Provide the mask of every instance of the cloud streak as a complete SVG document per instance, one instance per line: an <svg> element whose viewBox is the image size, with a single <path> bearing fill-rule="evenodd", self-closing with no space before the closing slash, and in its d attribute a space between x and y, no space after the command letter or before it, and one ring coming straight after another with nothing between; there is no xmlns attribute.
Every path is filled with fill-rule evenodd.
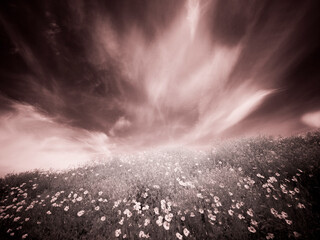
<svg viewBox="0 0 320 240"><path fill-rule="evenodd" d="M241 55L244 50L244 41L232 46L217 44L211 39L210 32L205 26L198 27L198 22L201 17L199 1L188 1L186 7L182 9L167 29L159 33L152 42L148 42L139 28L135 28L121 36L111 29L111 24L107 19L98 21L100 24L97 31L98 46L102 46L106 56L110 56L122 66L122 73L129 84L139 87L139 92L144 98L142 102L122 102L121 106L124 113L115 124L114 129L118 126L122 119L129 117L132 123L128 129L128 135L132 134L130 128L137 133L136 137L142 146L149 143L151 138L146 138L146 134L153 135L158 144L167 144L168 139L174 139L175 144L195 143L202 138L211 139L236 124L250 114L273 90L267 89L258 81L252 81L252 79L242 79L238 86L233 88L228 87L229 82Z"/></svg>
<svg viewBox="0 0 320 240"><path fill-rule="evenodd" d="M263 134L290 134L294 132L317 127L317 115L308 114L320 110L319 83L319 49L320 35L316 31L320 18L318 12L320 5L314 1L304 1L300 3L248 1L241 3L234 1L177 1L166 0L98 1L71 1L67 3L51 0L44 2L4 4L0 10L1 58L0 106L2 153L0 162L7 164L8 159L16 159L16 167L7 165L6 169L23 169L23 155L27 162L33 162L40 167L57 159L57 166L67 159L90 159L96 152L123 151L134 151L157 146L205 145L218 138Z"/></svg>
<svg viewBox="0 0 320 240"><path fill-rule="evenodd" d="M36 168L39 169L62 169L80 164L95 159L96 156L103 154L107 156L111 153L108 149L109 141L108 137L104 134L91 132L56 123L54 119L49 118L30 105L14 104L12 112L2 115L0 119L0 160L1 177L4 173L11 172L15 172L31 170Z"/></svg>

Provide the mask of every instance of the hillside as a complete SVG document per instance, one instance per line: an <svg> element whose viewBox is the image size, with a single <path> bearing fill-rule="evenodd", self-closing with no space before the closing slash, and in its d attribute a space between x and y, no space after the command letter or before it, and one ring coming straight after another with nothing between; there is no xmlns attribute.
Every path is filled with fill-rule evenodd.
<svg viewBox="0 0 320 240"><path fill-rule="evenodd" d="M207 152L181 149L163 151L143 152L138 154L117 156L107 161L61 172L51 172L38 170L12 175L8 175L0 180L0 239L138 239L142 238L157 239L317 239L320 233L320 131L298 136L283 138L262 137L246 139L239 139L222 142Z"/></svg>

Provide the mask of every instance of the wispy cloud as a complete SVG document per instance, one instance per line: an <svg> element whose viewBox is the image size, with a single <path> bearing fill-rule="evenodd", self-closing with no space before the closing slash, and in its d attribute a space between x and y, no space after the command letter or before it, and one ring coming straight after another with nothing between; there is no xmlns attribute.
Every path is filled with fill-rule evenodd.
<svg viewBox="0 0 320 240"><path fill-rule="evenodd" d="M5 173L31 170L36 168L41 169L61 169L77 165L94 159L97 155L101 154L110 155L110 149L108 149L109 141L108 137L102 133L96 133L87 131L83 129L74 128L67 125L57 123L54 119L49 118L30 105L14 104L13 107L14 111L0 116L0 162L1 176Z"/></svg>

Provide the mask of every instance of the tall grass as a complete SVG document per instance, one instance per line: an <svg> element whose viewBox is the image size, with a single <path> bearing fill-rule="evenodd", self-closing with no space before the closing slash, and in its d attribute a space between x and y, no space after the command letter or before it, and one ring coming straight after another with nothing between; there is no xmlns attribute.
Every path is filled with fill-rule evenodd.
<svg viewBox="0 0 320 240"><path fill-rule="evenodd" d="M33 171L14 175L8 175L0 180L0 239L138 239L142 238L159 239L315 239L320 235L320 175L319 170L320 148L320 132L315 132L300 136L285 138L264 137L226 141L207 151L178 150L145 152L133 155L121 155L108 161L62 172Z"/></svg>

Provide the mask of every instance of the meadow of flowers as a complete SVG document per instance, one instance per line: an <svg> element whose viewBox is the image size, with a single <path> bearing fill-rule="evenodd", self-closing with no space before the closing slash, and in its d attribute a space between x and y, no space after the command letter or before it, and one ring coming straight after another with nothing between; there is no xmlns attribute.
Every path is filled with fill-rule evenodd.
<svg viewBox="0 0 320 240"><path fill-rule="evenodd" d="M0 239L145 239L317 239L320 235L320 177L319 170L320 148L320 132L315 132L300 136L285 138L271 138L263 137L225 141L206 151L199 151L182 149L142 152L132 155L120 155L106 161L62 172L37 171L8 175L0 180Z"/></svg>

